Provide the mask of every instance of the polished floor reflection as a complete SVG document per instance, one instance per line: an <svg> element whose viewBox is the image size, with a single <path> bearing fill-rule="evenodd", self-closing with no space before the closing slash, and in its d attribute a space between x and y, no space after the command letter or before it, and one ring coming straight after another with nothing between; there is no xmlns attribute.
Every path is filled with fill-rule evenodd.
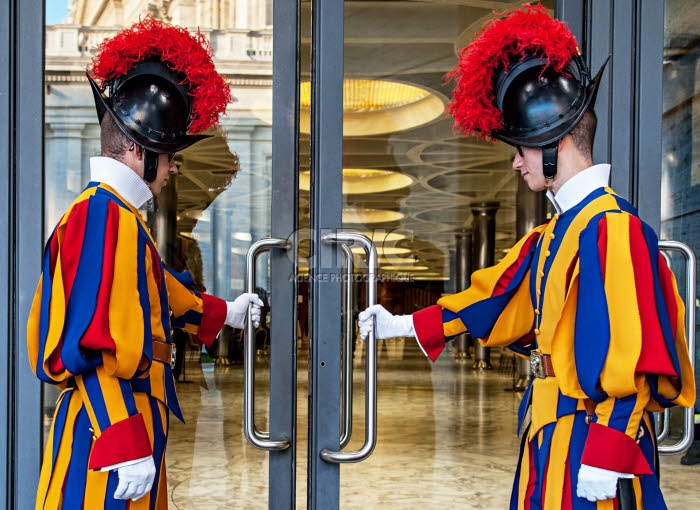
<svg viewBox="0 0 700 510"><path fill-rule="evenodd" d="M459 508L500 510L507 508L517 453L516 412L522 393L509 391L513 385L512 377L499 367L500 352L491 353L495 369L487 373L474 373L470 361L456 362L450 352L444 352L434 365L427 361L413 341L396 339L379 342L378 399L378 445L368 461L341 466L341 509L434 509ZM185 379L189 382L179 384L178 391L187 423L173 421L168 449L170 508L180 510L267 509L267 454L248 445L242 430L243 374L241 365L224 366L200 364L191 357L186 366ZM681 466L677 456L662 458L662 485L670 510L694 507L700 503L700 466ZM300 351L298 399L298 454L297 509L306 509L307 376L306 351ZM359 343L355 354L353 439L346 449L359 449L364 441L364 385L363 344ZM266 422L265 382L269 380L265 360L261 358L256 369L258 399L256 424L263 430Z"/></svg>

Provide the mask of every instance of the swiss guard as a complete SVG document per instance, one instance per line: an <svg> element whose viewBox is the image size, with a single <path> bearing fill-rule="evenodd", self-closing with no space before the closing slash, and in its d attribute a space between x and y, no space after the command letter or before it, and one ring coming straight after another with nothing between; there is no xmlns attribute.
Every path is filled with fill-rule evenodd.
<svg viewBox="0 0 700 510"><path fill-rule="evenodd" d="M666 509L661 491L653 412L677 405L691 408L695 398L695 381L686 343L685 310L673 275L659 250L656 233L640 219L635 208L608 186L610 165L592 163L592 148L597 120L593 108L605 64L593 78L567 25L551 17L545 7L526 4L522 8L495 15L460 53L459 63L448 76L456 82L449 108L458 131L488 140L501 140L515 148L513 167L533 191L545 191L556 211L552 218L523 237L497 265L474 272L469 289L440 299L437 304L409 315L395 316L377 304L359 314L360 332L365 337L376 321L376 337L415 336L423 352L434 362L448 341L467 331L484 346L509 348L530 359L534 378L523 397L519 414L520 453L510 504L511 510L544 509Z"/></svg>
<svg viewBox="0 0 700 510"><path fill-rule="evenodd" d="M211 46L203 35L148 17L101 43L87 73L94 96L101 132L101 156L90 158L91 181L64 214L46 243L41 274L27 326L29 360L38 379L61 388L46 444L36 501L36 509L168 509L168 500L165 455L170 413L182 421L171 365L174 355L170 328L185 329L209 347L224 324L243 329L249 307L253 323L259 321L261 300L254 294L243 294L231 302L197 291L188 273L176 273L161 260L155 243L138 210L160 192L177 169L173 161L174 154L206 137L201 132L217 123L231 99L229 84L215 69Z"/></svg>

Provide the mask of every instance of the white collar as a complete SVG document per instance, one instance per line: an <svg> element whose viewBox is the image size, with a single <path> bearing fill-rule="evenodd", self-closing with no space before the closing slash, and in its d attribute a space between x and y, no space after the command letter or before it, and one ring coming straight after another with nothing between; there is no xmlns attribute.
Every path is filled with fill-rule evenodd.
<svg viewBox="0 0 700 510"><path fill-rule="evenodd" d="M547 196L552 203L559 214L563 213L570 209L579 203L592 192L597 189L609 185L610 168L610 164L599 164L587 168L573 176L565 183L561 186L556 195L549 190L547 192Z"/></svg>
<svg viewBox="0 0 700 510"><path fill-rule="evenodd" d="M116 192L132 206L137 209L141 208L145 203L153 197L151 190L143 179L134 171L126 165L112 158L101 156L90 158L91 181L103 183L108 185L113 188Z"/></svg>

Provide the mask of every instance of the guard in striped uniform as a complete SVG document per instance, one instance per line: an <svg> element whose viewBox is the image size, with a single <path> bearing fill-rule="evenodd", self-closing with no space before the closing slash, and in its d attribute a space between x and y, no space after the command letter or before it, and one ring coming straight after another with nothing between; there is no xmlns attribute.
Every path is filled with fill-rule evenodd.
<svg viewBox="0 0 700 510"><path fill-rule="evenodd" d="M242 329L250 303L254 322L259 320L261 300L254 294L243 294L231 303L197 291L188 273L176 273L162 262L154 241L137 208L158 194L177 170L172 155L205 137L197 133L215 124L231 99L229 85L214 69L211 50L205 38L149 17L102 43L87 75L93 90L101 129L102 155L91 159L91 181L62 217L45 246L42 270L27 326L29 360L38 378L62 388L47 440L35 508L51 510L140 509L164 509L168 507L165 459L169 412L182 421L171 368L172 355L171 328L182 328L197 336L205 345L211 345L224 324Z"/></svg>
<svg viewBox="0 0 700 510"><path fill-rule="evenodd" d="M693 406L696 388L685 339L685 311L672 274L659 251L656 233L640 219L634 207L608 187L610 166L592 164L592 148L596 125L593 106L602 70L591 80L572 33L542 7L525 5L523 9L506 12L487 23L474 41L461 52L459 64L450 75L457 82L449 109L463 133L502 140L516 148L513 167L534 191L546 191L556 211L551 220L526 234L499 264L473 273L469 289L440 299L437 304L407 316L394 316L378 304L360 313L360 331L365 338L376 318L376 337L415 336L426 355L434 362L448 341L467 330L485 346L507 347L530 358L534 378L523 398L519 415L520 453L510 505L511 510L610 509L666 509L659 487L657 449L652 413L674 405Z"/></svg>

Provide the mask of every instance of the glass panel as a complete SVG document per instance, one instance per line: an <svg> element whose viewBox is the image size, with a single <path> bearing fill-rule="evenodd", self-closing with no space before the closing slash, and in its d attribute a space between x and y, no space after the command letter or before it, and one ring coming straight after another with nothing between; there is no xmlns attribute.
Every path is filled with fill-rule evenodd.
<svg viewBox="0 0 700 510"><path fill-rule="evenodd" d="M464 229L476 228L474 209L487 210L495 235L494 260L498 261L516 241L516 196L518 177L511 167L514 149L502 143L489 144L454 134L451 119L443 112L452 92L444 77L457 62L459 51L495 11L510 9L513 3L447 1L403 2L345 2L343 210L344 230L357 230L373 237L380 254L378 301L395 314L409 314L435 303L442 294L455 292L460 238ZM433 365L412 339L379 340L378 444L369 461L341 466L341 507L346 508L429 508L454 507L457 500L469 507L507 508L518 452L517 409L522 393L510 391L515 385L513 355L491 351L492 372L472 371L472 361L447 348ZM364 409L364 343L357 342L354 355L355 375L353 438L346 449L355 450L362 446ZM354 313L365 308L360 289ZM304 166L299 184L304 197ZM361 257L354 257L357 268L365 265ZM306 129L302 112L301 130ZM552 10L554 2L543 2Z"/></svg>
<svg viewBox="0 0 700 510"><path fill-rule="evenodd" d="M700 4L689 0L665 0L663 80L663 116L661 210L661 239L680 241L689 245L698 256L700 252L700 101L700 72L698 44L700 37ZM685 273L680 256L674 256L671 261L681 292L685 292ZM685 460L694 463L700 463L700 435L696 432L696 440ZM695 403L696 423L700 415L700 399ZM700 373L698 353L696 349L696 382ZM668 464L675 465L675 459L671 458ZM700 323L696 313L696 325ZM667 500L671 495L666 491Z"/></svg>
<svg viewBox="0 0 700 510"><path fill-rule="evenodd" d="M140 210L156 237L162 257L176 270L189 270L198 289L231 301L244 290L245 255L251 242L270 235L272 79L272 0L181 1L153 2L134 0L119 2L97 2L86 0L47 0L45 124L45 216L47 237L67 207L90 180L90 158L100 154L100 132L92 96L84 71L101 40L149 14L195 32L199 28L212 44L217 70L228 78L235 100L220 121L221 129L206 132L212 136L177 154L175 161L179 170L152 209ZM171 418L167 460L170 505L176 508L228 508L232 497L244 508L267 508L267 454L250 446L242 433L243 387L242 358L242 332L226 327L210 350L202 347L194 336L176 334L173 341L178 345L177 390L186 423ZM260 430L267 430L268 399L267 341L271 312L266 305L255 340L258 353L256 423ZM270 286L267 254L258 260L256 290L266 304ZM56 387L46 387L44 411L46 438L58 393Z"/></svg>

